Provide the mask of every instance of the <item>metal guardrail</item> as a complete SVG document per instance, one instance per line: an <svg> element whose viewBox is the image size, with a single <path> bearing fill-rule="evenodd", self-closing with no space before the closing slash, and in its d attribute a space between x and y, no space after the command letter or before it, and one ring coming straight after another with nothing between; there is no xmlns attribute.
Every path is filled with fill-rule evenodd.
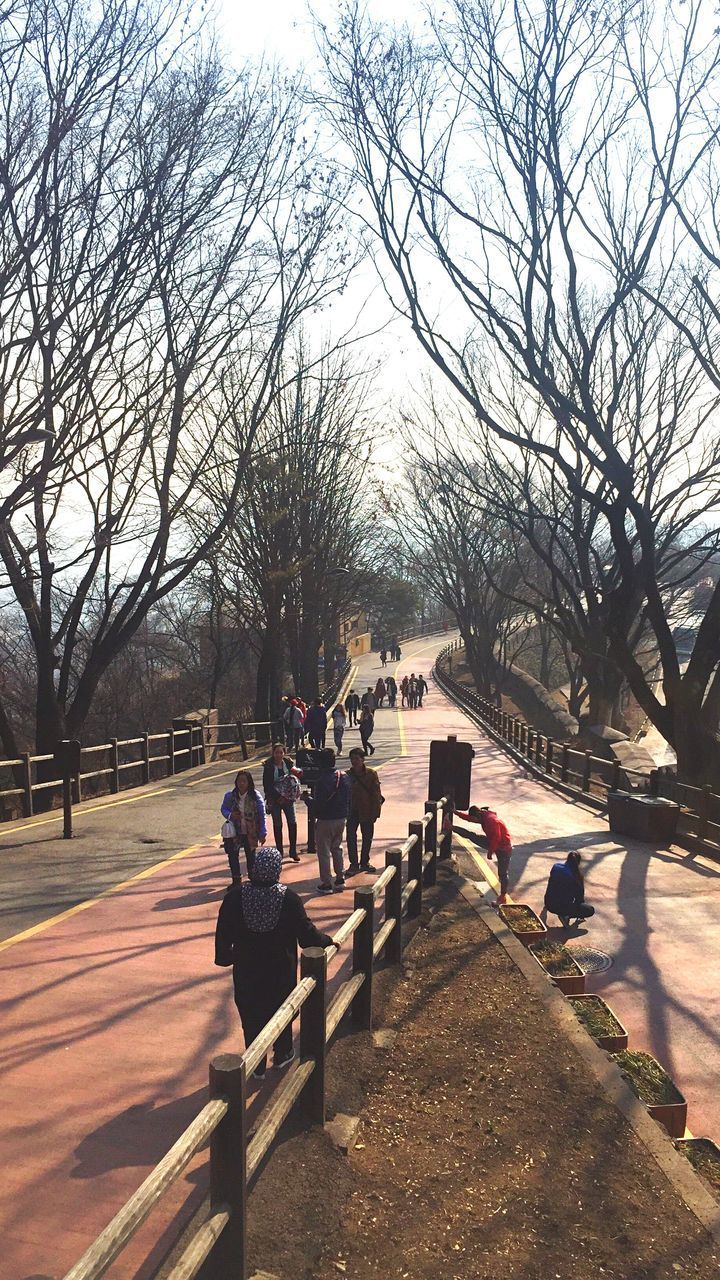
<svg viewBox="0 0 720 1280"><path fill-rule="evenodd" d="M356 1028L369 1030L372 1023L372 992L375 961L382 953L387 963L398 964L403 956L403 919L416 919L422 911L423 888L435 885L438 859L450 856L452 835L444 829L451 802L445 798L426 804L423 820L409 823L406 843L386 850L384 870L372 885L355 889L353 911L336 932L329 948L306 948L301 954L301 978L292 992L242 1055L222 1055L210 1063L210 1099L175 1144L66 1275L64 1280L100 1280L167 1189L176 1181L194 1154L209 1136L209 1212L168 1274L166 1280L191 1280L211 1253L216 1275L247 1280L247 1213L249 1188L288 1114L297 1106L308 1125L325 1124L327 1047L348 1011ZM298 1065L285 1076L265 1104L250 1133L247 1108L247 1080L279 1035L300 1014L300 1052ZM327 998L327 963L352 936L352 974ZM375 904L384 896L384 922L375 932ZM407 881L402 885L403 861L407 859Z"/></svg>
<svg viewBox="0 0 720 1280"><path fill-rule="evenodd" d="M623 775L638 778L649 794L673 800L680 805L677 842L716 858L720 855L720 797L710 786L696 787L665 776L656 769L648 773L627 768L618 761L595 756L590 752L554 740L520 718L510 715L472 689L454 679L450 670L452 655L462 649L461 641L453 641L436 656L435 677L442 689L471 715L520 761L550 783L574 794L596 802L606 802L609 791L618 791Z"/></svg>

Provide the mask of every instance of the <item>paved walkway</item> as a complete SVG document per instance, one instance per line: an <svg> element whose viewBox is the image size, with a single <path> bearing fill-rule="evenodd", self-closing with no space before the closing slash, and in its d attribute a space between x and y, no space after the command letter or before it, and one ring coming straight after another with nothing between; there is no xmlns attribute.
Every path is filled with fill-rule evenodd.
<svg viewBox="0 0 720 1280"><path fill-rule="evenodd" d="M218 1052L242 1047L228 973L212 966L212 933L228 872L217 839L219 799L228 779L218 768L177 779L166 791L112 811L112 835L107 834L108 816L99 809L78 818L79 842L47 841L47 831L15 832L25 844L9 853L26 936L1 942L0 1092L4 1185L0 1197L0 1280L58 1280L177 1137L205 1099L208 1060ZM587 854L588 896L598 908L591 939L615 958L612 970L589 981L590 990L604 990L632 1033L634 1047L647 1047L671 1068L690 1101L690 1125L698 1132L720 1135L717 940L720 935L720 866L682 855L610 840L605 820L531 780L432 687L422 712L379 711L375 739L386 803L378 828L377 853L406 836L407 822L423 812L430 739L456 733L475 745L473 800L497 805L507 818L517 844L512 867L514 896L539 906L550 863L561 851L577 845ZM201 1159L190 1168L109 1274L117 1278L147 1277L204 1187ZM307 897L312 918L331 931L351 910L352 892L318 898L316 860L304 858L298 867L288 864L285 877ZM441 639L409 643L401 668L428 671ZM133 844L151 829L161 840L162 861L133 874L134 858L146 865L149 854ZM361 689L380 674L377 654L362 660L355 684ZM87 883L105 890L119 879L126 882L98 899L79 900ZM77 877L73 887L63 887L66 867ZM333 979L349 958L346 953L333 966Z"/></svg>

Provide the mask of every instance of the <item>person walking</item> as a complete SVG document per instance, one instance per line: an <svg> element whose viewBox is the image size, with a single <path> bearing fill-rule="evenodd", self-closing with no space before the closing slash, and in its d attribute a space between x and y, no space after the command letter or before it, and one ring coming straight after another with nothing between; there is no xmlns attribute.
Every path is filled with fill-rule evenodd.
<svg viewBox="0 0 720 1280"><path fill-rule="evenodd" d="M480 807L471 805L467 812L456 810L454 816L463 820L479 824L487 838L487 847L489 859L496 857L498 866L498 876L500 884L500 893L497 898L496 906L505 903L508 889L510 860L512 853L512 844L510 834L506 825L498 816L496 812L485 806Z"/></svg>
<svg viewBox="0 0 720 1280"><path fill-rule="evenodd" d="M370 739L374 731L374 717L367 704L362 710L359 727L363 751L372 755L375 753L375 748Z"/></svg>
<svg viewBox="0 0 720 1280"><path fill-rule="evenodd" d="M368 686L366 691L361 698L361 709L368 708L373 715L376 708L376 700L375 695L371 686Z"/></svg>
<svg viewBox="0 0 720 1280"><path fill-rule="evenodd" d="M283 699L282 721L285 744L288 750L292 749L294 743L293 718L293 704L289 696L285 695Z"/></svg>
<svg viewBox="0 0 720 1280"><path fill-rule="evenodd" d="M386 684L381 676L377 681L374 691L374 695L377 707L381 707L386 695Z"/></svg>
<svg viewBox="0 0 720 1280"><path fill-rule="evenodd" d="M399 663L401 659L402 651L398 644L395 651L395 661Z"/></svg>
<svg viewBox="0 0 720 1280"><path fill-rule="evenodd" d="M566 929L570 927L571 917L575 917L575 928L584 919L588 919L596 913L594 907L585 902L585 889L584 878L580 870L581 854L576 849L568 854L566 859L553 864L548 881L544 898L544 906L541 918L550 912L558 916ZM348 849L350 848L348 827Z"/></svg>
<svg viewBox="0 0 720 1280"><path fill-rule="evenodd" d="M220 907L215 934L215 965L232 968L235 1003L239 1013L246 1047L254 1041L297 985L297 947L328 947L333 939L319 930L308 917L299 895L280 881L282 858L279 849L269 846L257 852L248 883L242 884L227 894ZM281 1071L293 1062L292 1026L290 1022L273 1044L273 1068ZM255 1078L262 1079L267 1068L264 1057L253 1072Z"/></svg>
<svg viewBox="0 0 720 1280"><path fill-rule="evenodd" d="M308 711L305 725L311 747L316 749L324 748L327 728L327 713L321 698L317 697Z"/></svg>
<svg viewBox="0 0 720 1280"><path fill-rule="evenodd" d="M407 676L404 676L401 681L400 687L401 695L401 704L403 708L407 706L409 680Z"/></svg>
<svg viewBox="0 0 720 1280"><path fill-rule="evenodd" d="M350 811L347 823L348 878L361 872L373 872L377 869L369 862L375 824L380 815L384 798L381 793L379 776L376 770L366 767L364 750L355 747L350 752L351 769L347 772L351 783ZM361 853L358 863L357 837L358 826L361 833Z"/></svg>
<svg viewBox="0 0 720 1280"><path fill-rule="evenodd" d="M239 860L240 847L244 850L248 876L251 872L258 844L264 844L267 836L265 805L262 798L256 791L252 775L247 769L237 772L233 788L225 794L220 811L225 821L223 828L223 844L229 863L233 884L240 882L242 878Z"/></svg>
<svg viewBox="0 0 720 1280"><path fill-rule="evenodd" d="M410 709L416 709L417 705L417 680L414 672L412 672L408 684L408 688L407 693L408 705Z"/></svg>
<svg viewBox="0 0 720 1280"><path fill-rule="evenodd" d="M302 709L296 698L291 700L283 719L286 729L286 740L288 749L298 750L304 738L304 717Z"/></svg>
<svg viewBox="0 0 720 1280"><path fill-rule="evenodd" d="M346 715L342 704L338 703L333 710L332 717L333 734L337 756L342 756L342 750L343 738L346 725Z"/></svg>
<svg viewBox="0 0 720 1280"><path fill-rule="evenodd" d="M274 743L270 757L264 762L262 780L266 806L272 820L275 843L282 856L283 846L283 831L282 820L284 815L288 830L289 856L293 862L300 863L300 857L297 851L297 820L295 808L295 802L300 793L300 789L293 760L285 754L283 743Z"/></svg>
<svg viewBox="0 0 720 1280"><path fill-rule="evenodd" d="M358 716L360 709L361 702L360 697L354 689L351 689L345 700L345 709L348 715L348 722L350 726L356 726L358 722Z"/></svg>
<svg viewBox="0 0 720 1280"><path fill-rule="evenodd" d="M397 683L393 675L389 675L386 679L386 687L388 698L388 704L390 708L395 708L397 696Z"/></svg>
<svg viewBox="0 0 720 1280"><path fill-rule="evenodd" d="M326 749L321 753L318 775L314 788L315 839L320 875L318 892L326 894L344 888L345 882L342 841L350 806L351 785L347 774L337 770L335 754L331 749ZM335 874L334 885L331 877L333 869Z"/></svg>
<svg viewBox="0 0 720 1280"><path fill-rule="evenodd" d="M428 692L428 685L422 674L418 674L417 681L417 704L421 709L423 705L423 695Z"/></svg>
<svg viewBox="0 0 720 1280"><path fill-rule="evenodd" d="M385 647L380 652L380 656L381 665L384 669L387 664L387 651Z"/></svg>

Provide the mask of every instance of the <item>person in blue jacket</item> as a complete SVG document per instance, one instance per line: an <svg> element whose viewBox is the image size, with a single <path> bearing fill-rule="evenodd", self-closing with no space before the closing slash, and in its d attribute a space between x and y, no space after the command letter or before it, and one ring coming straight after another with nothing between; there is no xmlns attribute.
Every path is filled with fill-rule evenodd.
<svg viewBox="0 0 720 1280"><path fill-rule="evenodd" d="M233 884L240 882L242 878L239 859L239 853L241 846L245 853L248 875L251 874L257 846L265 843L267 835L265 805L261 795L256 791L252 774L245 769L237 773L233 789L226 793L221 806L221 812L225 820L235 828L235 836L223 834L223 842L230 866Z"/></svg>
<svg viewBox="0 0 720 1280"><path fill-rule="evenodd" d="M594 915L595 909L584 901L584 879L580 870L581 854L574 849L567 856L564 862L558 862L553 865L547 884L544 901L545 911L557 915L565 928L569 928L571 917L575 917L575 926L582 919L587 919Z"/></svg>

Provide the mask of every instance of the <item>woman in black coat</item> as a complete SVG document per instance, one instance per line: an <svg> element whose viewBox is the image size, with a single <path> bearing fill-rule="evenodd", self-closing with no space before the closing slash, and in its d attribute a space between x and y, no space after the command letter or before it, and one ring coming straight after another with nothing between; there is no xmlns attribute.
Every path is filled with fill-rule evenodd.
<svg viewBox="0 0 720 1280"><path fill-rule="evenodd" d="M280 881L282 859L279 849L269 846L257 851L250 876L250 882L241 884L227 893L220 908L215 937L215 964L224 967L233 966L234 996L242 1024L246 1047L253 1041L292 991L297 982L297 949L311 946L326 947L332 944L332 937L319 931L308 918L299 895ZM280 1035L274 1045L273 1066L279 1070L289 1065L294 1059L291 1022ZM253 1073L258 1079L264 1076L267 1062L264 1058Z"/></svg>

